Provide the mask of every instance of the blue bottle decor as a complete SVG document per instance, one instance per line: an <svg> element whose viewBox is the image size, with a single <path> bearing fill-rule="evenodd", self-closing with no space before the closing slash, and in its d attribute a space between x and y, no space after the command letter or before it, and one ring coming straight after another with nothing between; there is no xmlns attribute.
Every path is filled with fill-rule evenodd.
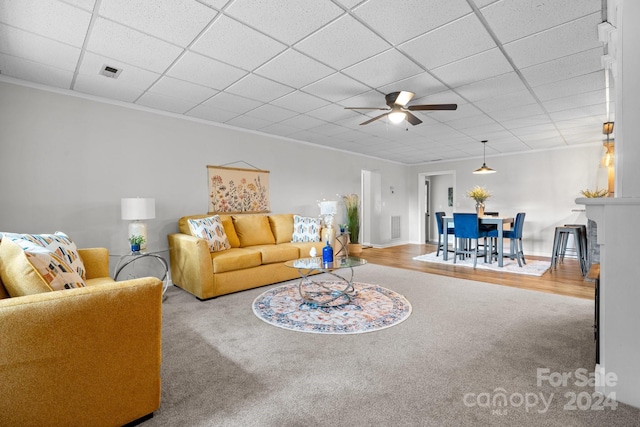
<svg viewBox="0 0 640 427"><path fill-rule="evenodd" d="M326 244L326 245L323 249L323 256L322 254L323 259L323 263L332 263L333 261L333 249L330 245L328 240Z"/></svg>

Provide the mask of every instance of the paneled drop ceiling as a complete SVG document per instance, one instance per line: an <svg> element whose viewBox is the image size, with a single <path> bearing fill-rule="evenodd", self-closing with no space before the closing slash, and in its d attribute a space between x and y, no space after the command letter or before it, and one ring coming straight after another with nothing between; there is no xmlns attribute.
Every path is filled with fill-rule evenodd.
<svg viewBox="0 0 640 427"><path fill-rule="evenodd" d="M602 122L614 119L612 102L607 102L607 82L601 60L607 48L598 38L598 25L605 19L602 0L154 0L0 0L0 70L4 76L233 126L407 164L483 156L481 140L487 139L486 156L602 142ZM457 111L415 111L423 123L394 125L384 118L363 127L359 124L381 113L373 110L357 111L343 109L347 106L385 107L384 94L403 90L417 93L410 104L458 103ZM105 65L122 70L116 80L99 74Z"/></svg>

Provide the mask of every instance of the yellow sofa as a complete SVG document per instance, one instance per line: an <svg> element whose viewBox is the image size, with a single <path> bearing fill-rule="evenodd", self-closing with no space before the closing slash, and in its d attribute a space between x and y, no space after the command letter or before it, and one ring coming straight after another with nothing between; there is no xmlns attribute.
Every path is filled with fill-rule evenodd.
<svg viewBox="0 0 640 427"><path fill-rule="evenodd" d="M241 215L220 215L225 234L228 238L231 248L221 251L211 252L207 243L204 239L192 235L187 220L206 218L212 215L191 215L180 218L178 222L179 233L168 234L172 283L202 300L213 298L222 295L288 280L300 277L298 270L284 266L286 261L308 257L311 249L315 247L319 257L326 242L291 242L294 229L294 214L243 214Z"/></svg>
<svg viewBox="0 0 640 427"><path fill-rule="evenodd" d="M78 251L86 269L86 287L38 293L11 298L0 279L0 397L0 426L121 426L150 416L160 405L161 329L162 282L155 278L143 278L115 283L109 276L109 256L106 248L91 248Z"/></svg>

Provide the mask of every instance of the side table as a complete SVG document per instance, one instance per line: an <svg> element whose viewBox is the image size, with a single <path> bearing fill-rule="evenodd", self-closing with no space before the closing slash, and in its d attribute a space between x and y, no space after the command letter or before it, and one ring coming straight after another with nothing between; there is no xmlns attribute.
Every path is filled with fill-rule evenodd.
<svg viewBox="0 0 640 427"><path fill-rule="evenodd" d="M159 279L164 282L163 297L169 287L168 273L169 269L166 261L160 254L164 252L168 252L168 248L163 250L150 252L145 251L143 252L131 252L127 254L121 255L114 271L114 280L117 281L119 276L127 266L132 266L137 261L148 259L155 261L161 265L162 277ZM136 276L130 273L128 278L136 278Z"/></svg>
<svg viewBox="0 0 640 427"><path fill-rule="evenodd" d="M339 258L348 257L348 250L349 232L344 232L336 235L335 238L334 257Z"/></svg>

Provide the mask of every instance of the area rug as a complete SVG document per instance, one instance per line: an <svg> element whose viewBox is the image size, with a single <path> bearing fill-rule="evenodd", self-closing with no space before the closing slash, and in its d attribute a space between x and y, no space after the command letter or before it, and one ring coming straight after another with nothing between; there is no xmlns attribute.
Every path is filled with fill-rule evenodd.
<svg viewBox="0 0 640 427"><path fill-rule="evenodd" d="M276 287L265 292L255 299L252 306L254 314L262 320L272 325L285 329L302 332L330 334L353 334L376 331L397 325L409 317L412 310L411 304L405 297L391 290L375 285L354 282L355 295L351 297L350 302L330 307L315 307L304 302L299 294L298 283L296 282ZM320 281L320 285L330 285L331 281Z"/></svg>
<svg viewBox="0 0 640 427"><path fill-rule="evenodd" d="M497 272L503 272L537 276L541 276L549 269L550 265L549 261L529 260L520 268L517 261L508 258L504 258L503 263L503 267L499 267L495 260L490 264L484 263L484 258L478 257L476 268L478 269L489 270ZM425 254L412 258L415 260L450 265L454 265L453 260L453 254L448 254L448 260L444 262L442 255L436 256L436 252ZM473 258L466 258L462 260L457 259L455 266L469 267L473 268Z"/></svg>

